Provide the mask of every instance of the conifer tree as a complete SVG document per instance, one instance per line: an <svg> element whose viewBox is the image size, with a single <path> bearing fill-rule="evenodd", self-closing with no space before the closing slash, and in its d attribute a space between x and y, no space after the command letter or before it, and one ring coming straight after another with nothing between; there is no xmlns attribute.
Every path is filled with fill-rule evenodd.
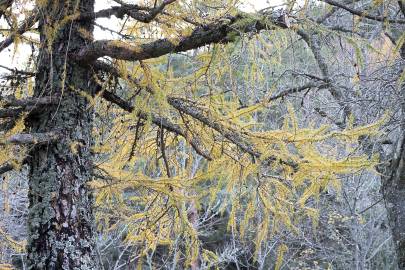
<svg viewBox="0 0 405 270"><path fill-rule="evenodd" d="M182 261L182 267L194 269L215 266L216 254L204 246L198 233L197 222L201 208L219 201L218 212L229 211L227 230L239 232L242 239L254 229L255 248L253 260L257 259L261 246L271 235L283 230L297 232L296 224L308 218L315 228L319 212L310 202L329 186L339 189L338 175L364 169L373 170L379 161L377 156L361 154L356 147L363 138L377 136L380 128L387 120L387 115L374 123L362 126L354 122L349 106L344 107L344 125L338 130L325 125L305 127L291 104L287 104L283 123L276 129L261 126L267 123L259 117L268 112L268 105L288 95L316 89L328 89L337 102L341 101L342 94L330 76L315 33L326 31L321 17L318 21L304 20L292 0L283 11L271 8L252 13L242 12L238 7L239 1L184 1L178 0L146 1L137 4L114 0L114 4L95 11L95 0L0 1L0 15L9 25L10 29L0 44L0 53L14 43L14 49L27 44L33 48L25 70L12 70L11 91L2 93L0 114L4 131L2 135L1 174L28 167L29 189L28 241L26 245L28 269L103 269L103 260L96 251L96 236L98 231L116 229L125 223L125 240L139 247L135 262L140 268L151 252L168 247L169 252L178 244L183 254L172 256ZM293 33L302 38L312 51L322 76L308 79L305 84L285 89L277 94L265 93L254 103L245 103L234 92L218 88L221 82L234 80L230 63L233 50L246 42L264 49L258 52L265 55L273 36L284 32ZM339 10L367 20L403 26L405 18L362 12L346 2L323 0L332 9L323 19ZM393 226L401 268L404 261L403 235L399 228L402 223L402 215ZM254 62L244 75L247 81L259 81L264 76ZM392 179L403 180L403 158L394 157ZM280 269L287 246L279 244L274 269ZM94 39L94 27L110 32L114 39ZM100 19L118 18L120 30L99 23ZM195 66L187 65L187 58L192 58ZM176 64L186 66L185 70L175 69ZM387 192L387 200L396 205L394 201ZM403 46L403 35L398 42ZM403 1L397 4L403 10Z"/></svg>

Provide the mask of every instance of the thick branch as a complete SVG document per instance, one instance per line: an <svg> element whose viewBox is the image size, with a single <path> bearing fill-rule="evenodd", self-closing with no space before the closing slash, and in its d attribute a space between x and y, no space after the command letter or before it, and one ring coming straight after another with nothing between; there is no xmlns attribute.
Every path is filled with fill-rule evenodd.
<svg viewBox="0 0 405 270"><path fill-rule="evenodd" d="M6 97L0 97L0 102L3 102L2 106L4 107L0 109L0 118L14 117L18 117L22 112L28 112L32 113L40 110L43 106L47 106L56 104L59 102L59 98L55 96L56 97L46 97L34 98L16 99L12 96L8 96Z"/></svg>
<svg viewBox="0 0 405 270"><path fill-rule="evenodd" d="M288 18L284 15L270 16L260 15L240 14L236 16L227 18L225 20L201 27L197 27L190 36L180 38L178 45L167 39L161 39L150 43L142 44L137 46L128 44L117 40L102 40L96 41L81 50L75 56L77 60L86 63L92 62L101 57L108 56L117 59L133 61L159 57L166 54L174 52L181 52L202 47L209 44L216 43L227 43L232 41L242 33L255 32L266 29L274 29L276 26L284 28L289 27Z"/></svg>
<svg viewBox="0 0 405 270"><path fill-rule="evenodd" d="M28 98L21 99L17 99L13 96L8 96L4 97L0 97L0 101L3 102L3 107L31 107L48 105L57 104L59 101L59 97L55 96L51 97Z"/></svg>
<svg viewBox="0 0 405 270"><path fill-rule="evenodd" d="M5 139L1 140L0 141L0 145L9 144L15 144L19 145L28 144L40 144L49 143L57 140L60 138L59 134L52 132L48 132L50 133L27 133L15 134Z"/></svg>
<svg viewBox="0 0 405 270"><path fill-rule="evenodd" d="M22 108L9 108L7 109L0 109L0 118L17 117L23 112L26 110Z"/></svg>
<svg viewBox="0 0 405 270"><path fill-rule="evenodd" d="M401 24L405 24L405 20L397 19L391 19L386 16L380 16L370 15L365 12L349 7L346 5L334 0L320 0L322 1L329 4L343 9L351 13L360 17L363 17L372 20L384 22L395 23Z"/></svg>

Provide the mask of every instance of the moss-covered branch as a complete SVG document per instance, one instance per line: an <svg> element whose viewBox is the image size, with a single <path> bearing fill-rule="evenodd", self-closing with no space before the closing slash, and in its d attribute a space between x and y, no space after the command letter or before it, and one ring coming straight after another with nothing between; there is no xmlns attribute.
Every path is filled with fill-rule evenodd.
<svg viewBox="0 0 405 270"><path fill-rule="evenodd" d="M133 45L117 40L102 40L96 41L82 49L74 56L77 60L86 63L92 62L103 56L108 56L117 59L135 61L159 57L170 53L187 51L215 43L228 43L234 41L235 37L247 32L258 32L262 30L266 30L275 29L275 27L288 28L290 25L288 18L285 14L255 14L241 13L235 16L230 16L218 22L195 28L193 32L188 36L181 37L177 42L167 39L160 39L149 43L138 45Z"/></svg>

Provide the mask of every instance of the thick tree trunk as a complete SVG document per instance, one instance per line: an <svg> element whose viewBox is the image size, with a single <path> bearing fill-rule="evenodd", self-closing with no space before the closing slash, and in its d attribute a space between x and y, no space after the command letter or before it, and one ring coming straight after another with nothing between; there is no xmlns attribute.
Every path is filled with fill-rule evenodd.
<svg viewBox="0 0 405 270"><path fill-rule="evenodd" d="M96 262L94 254L94 221L92 211L92 197L86 183L91 179L92 169L90 149L92 145L92 110L88 108L88 101L81 92L86 92L91 96L94 88L91 71L76 64L73 60L69 59L69 54L86 45L92 37L92 24L88 22L73 22L66 17L79 12L93 12L94 0L57 0L53 1L41 1L39 29L42 47L39 52L34 96L60 96L60 103L56 106L51 106L39 115L32 116L26 121L30 132L43 132L58 131L63 137L58 142L47 145L39 146L31 151L29 183L29 216L28 269L96 269Z"/></svg>

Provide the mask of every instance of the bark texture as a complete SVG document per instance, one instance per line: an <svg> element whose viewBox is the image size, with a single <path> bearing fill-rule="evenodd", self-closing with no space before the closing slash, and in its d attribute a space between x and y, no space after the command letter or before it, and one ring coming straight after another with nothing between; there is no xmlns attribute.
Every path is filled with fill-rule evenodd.
<svg viewBox="0 0 405 270"><path fill-rule="evenodd" d="M58 132L61 136L57 141L41 145L32 150L29 162L30 167L29 192L29 210L28 269L97 269L94 253L94 220L92 212L92 196L87 186L92 174L91 154L92 138L92 110L88 108L88 102L82 92L92 95L95 88L90 70L77 64L68 57L71 52L75 52L90 42L92 37L92 25L90 21L71 21L69 16L78 12L93 12L94 0L69 0L64 1L43 1L38 11L40 37L42 45L39 52L34 97L57 96L60 102L48 105L44 111L28 118L29 131L36 133Z"/></svg>
<svg viewBox="0 0 405 270"><path fill-rule="evenodd" d="M405 269L405 104L402 102L402 121L401 134L394 151L390 165L383 180L382 192L384 197L393 239L397 251L398 265L399 269ZM401 48L401 56L403 63L405 60L405 43ZM401 90L402 97L405 98L405 86L403 83Z"/></svg>

